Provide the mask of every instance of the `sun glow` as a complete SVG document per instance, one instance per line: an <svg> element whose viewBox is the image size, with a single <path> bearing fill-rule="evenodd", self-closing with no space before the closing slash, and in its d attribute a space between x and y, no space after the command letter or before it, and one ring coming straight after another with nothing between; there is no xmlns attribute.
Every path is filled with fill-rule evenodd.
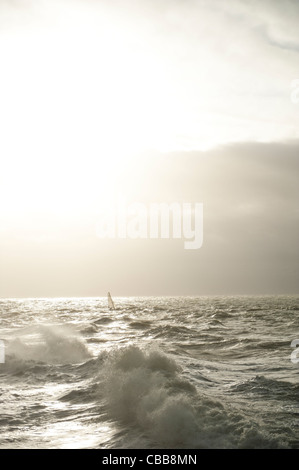
<svg viewBox="0 0 299 470"><path fill-rule="evenodd" d="M133 8L127 8L123 2L63 1L53 0L42 2L28 2L25 7L0 6L0 131L0 167L0 220L3 226L8 218L22 218L26 213L71 214L97 213L99 205L108 206L121 193L137 184L136 161L140 169L143 154L149 156L149 151L170 152L205 150L226 143L257 140L265 141L288 135L289 121L271 119L278 102L268 100L268 77L255 61L255 53L251 57L251 67L243 67L243 56L231 37L223 34L223 28L215 35L218 18L213 9L204 8L204 15L201 19L177 4L174 10L185 12L186 18L171 14L171 8L153 8L149 2L128 2ZM264 87L255 97L255 90L261 78ZM243 33L243 29L238 25L232 36ZM227 29L230 25L227 17L224 22ZM223 48L214 47L223 42ZM284 96L278 99L287 102Z"/></svg>
<svg viewBox="0 0 299 470"><path fill-rule="evenodd" d="M6 31L2 36L5 46L1 52L4 73L2 75L0 124L2 129L1 154L0 196L4 203L1 209L2 214L12 216L32 211L58 213L96 210L101 201L113 197L124 170L140 152L148 147L163 146L163 140L172 124L171 113L165 117L165 109L171 109L170 96L166 92L168 78L158 75L159 59L147 50L146 55L130 29L123 21L112 27L105 12L98 14L96 22L82 7L73 16L68 27L61 19L52 24L53 17L29 24L27 28ZM160 106L160 112L156 111L158 102ZM133 182L134 174L132 170L130 174Z"/></svg>

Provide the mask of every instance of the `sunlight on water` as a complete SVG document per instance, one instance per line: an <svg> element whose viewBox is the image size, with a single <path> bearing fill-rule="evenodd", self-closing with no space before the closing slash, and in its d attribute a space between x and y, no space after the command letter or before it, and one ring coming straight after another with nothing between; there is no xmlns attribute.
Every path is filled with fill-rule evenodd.
<svg viewBox="0 0 299 470"><path fill-rule="evenodd" d="M5 346L5 363L0 365L0 404L4 411L1 415L2 432L0 438L0 448L40 447L53 448L124 448L128 447L189 448L260 448L298 447L298 365L290 360L290 345L299 330L297 297L274 297L260 298L220 296L203 298L160 298L116 299L117 309L113 314L108 310L104 299L46 299L1 301L3 327L0 336Z"/></svg>
<svg viewBox="0 0 299 470"><path fill-rule="evenodd" d="M46 428L43 433L43 438L51 443L50 448L71 449L97 448L99 444L103 445L108 442L113 434L113 430L107 425L100 426L100 425L95 426L85 425L76 421L63 421L54 424Z"/></svg>

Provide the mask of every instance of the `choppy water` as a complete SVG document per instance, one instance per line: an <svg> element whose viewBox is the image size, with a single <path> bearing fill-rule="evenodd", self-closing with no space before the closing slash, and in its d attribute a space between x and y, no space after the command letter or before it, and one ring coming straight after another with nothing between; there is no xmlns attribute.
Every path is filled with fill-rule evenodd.
<svg viewBox="0 0 299 470"><path fill-rule="evenodd" d="M0 448L121 448L125 449L184 448L299 448L299 364L291 360L291 341L299 338L299 297L212 297L180 298L114 298L118 310L109 312L104 298L36 299L0 300L1 323L0 338L5 343L5 362L0 364Z"/></svg>

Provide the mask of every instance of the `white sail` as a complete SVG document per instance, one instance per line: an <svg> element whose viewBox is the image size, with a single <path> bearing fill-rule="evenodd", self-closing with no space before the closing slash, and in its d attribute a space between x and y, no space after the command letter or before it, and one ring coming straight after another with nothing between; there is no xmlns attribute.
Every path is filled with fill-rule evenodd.
<svg viewBox="0 0 299 470"><path fill-rule="evenodd" d="M114 311L115 307L115 306L111 296L110 292L108 292L108 305L109 309L113 309Z"/></svg>

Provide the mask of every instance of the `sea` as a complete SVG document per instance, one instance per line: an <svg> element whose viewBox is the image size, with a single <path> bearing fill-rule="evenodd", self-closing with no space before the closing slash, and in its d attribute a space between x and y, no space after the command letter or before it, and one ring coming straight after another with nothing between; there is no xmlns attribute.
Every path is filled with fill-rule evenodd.
<svg viewBox="0 0 299 470"><path fill-rule="evenodd" d="M107 298L56 298L0 299L0 449L299 449L299 347L299 296L200 296L193 297L114 297L115 310L108 310Z"/></svg>

